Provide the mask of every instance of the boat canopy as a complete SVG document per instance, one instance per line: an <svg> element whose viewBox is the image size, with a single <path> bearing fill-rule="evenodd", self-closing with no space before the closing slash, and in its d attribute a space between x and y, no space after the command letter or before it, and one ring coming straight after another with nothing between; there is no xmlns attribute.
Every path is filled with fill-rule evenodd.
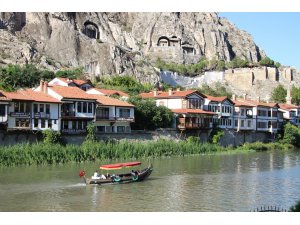
<svg viewBox="0 0 300 225"><path fill-rule="evenodd" d="M100 169L107 170L113 170L120 169L124 167L131 167L139 165L141 165L141 162L128 162L124 163L120 163L114 164L103 165L99 167Z"/></svg>

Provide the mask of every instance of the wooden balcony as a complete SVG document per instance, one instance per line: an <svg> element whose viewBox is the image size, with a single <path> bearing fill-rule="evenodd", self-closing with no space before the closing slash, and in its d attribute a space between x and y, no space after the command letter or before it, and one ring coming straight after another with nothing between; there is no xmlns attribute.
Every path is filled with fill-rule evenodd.
<svg viewBox="0 0 300 225"><path fill-rule="evenodd" d="M62 118L66 119L67 118L74 118L75 116L75 112L61 112L61 114Z"/></svg>
<svg viewBox="0 0 300 225"><path fill-rule="evenodd" d="M179 118L177 128L181 130L192 129L210 129L212 126L211 119L207 118Z"/></svg>
<svg viewBox="0 0 300 225"><path fill-rule="evenodd" d="M116 119L116 117L101 116L97 115L96 116L96 121L115 121Z"/></svg>

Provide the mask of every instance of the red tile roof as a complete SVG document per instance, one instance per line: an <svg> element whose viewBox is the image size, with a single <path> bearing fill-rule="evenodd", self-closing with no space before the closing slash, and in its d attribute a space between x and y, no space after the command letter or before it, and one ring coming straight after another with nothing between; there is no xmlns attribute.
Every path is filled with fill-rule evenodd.
<svg viewBox="0 0 300 225"><path fill-rule="evenodd" d="M0 100L1 102L8 101L12 101L6 97L2 92L0 89Z"/></svg>
<svg viewBox="0 0 300 225"><path fill-rule="evenodd" d="M235 106L240 107L240 106L251 107L255 107L255 105L250 103L245 102L237 100L231 100L234 102Z"/></svg>
<svg viewBox="0 0 300 225"><path fill-rule="evenodd" d="M207 99L208 99L215 102L222 102L226 100L227 100L232 103L234 104L234 103L231 99L226 96L221 96L217 97L208 95L205 95Z"/></svg>
<svg viewBox="0 0 300 225"><path fill-rule="evenodd" d="M68 84L72 82L73 82L79 86L90 82L88 81L77 79L63 78L59 77L56 79L58 79Z"/></svg>
<svg viewBox="0 0 300 225"><path fill-rule="evenodd" d="M280 108L285 110L289 111L293 109L300 109L300 106L293 105L293 104L280 103L278 104Z"/></svg>
<svg viewBox="0 0 300 225"><path fill-rule="evenodd" d="M23 93L21 92L23 91L17 91L15 92L3 92L1 93L9 99L12 100L16 100L31 101L35 101L28 96Z"/></svg>
<svg viewBox="0 0 300 225"><path fill-rule="evenodd" d="M54 98L47 94L42 92L37 92L30 89L25 89L27 90L23 90L20 92L27 96L31 99L37 102L42 102L55 103L59 103L62 101L58 101L60 100Z"/></svg>
<svg viewBox="0 0 300 225"><path fill-rule="evenodd" d="M216 115L216 113L208 111L206 111L199 109L171 109L172 112L179 114L203 114L212 115Z"/></svg>
<svg viewBox="0 0 300 225"><path fill-rule="evenodd" d="M47 87L52 90L64 98L73 99L83 99L92 100L96 100L96 98L77 87L55 86L53 86Z"/></svg>
<svg viewBox="0 0 300 225"><path fill-rule="evenodd" d="M157 91L157 95L155 96L154 97L154 92L145 93L141 93L140 96L143 98L184 98L191 94L195 93L199 95L205 97L202 94L195 90L187 90L185 91L172 91L172 95L169 95L169 92Z"/></svg>
<svg viewBox="0 0 300 225"><path fill-rule="evenodd" d="M130 96L126 93L118 90L104 89L96 88L92 88L106 95L118 95L128 97Z"/></svg>
<svg viewBox="0 0 300 225"><path fill-rule="evenodd" d="M102 104L100 105L115 106L132 107L134 107L135 106L131 104L126 102L122 101L121 100L110 97L97 94L88 94L91 96L96 99L97 103Z"/></svg>

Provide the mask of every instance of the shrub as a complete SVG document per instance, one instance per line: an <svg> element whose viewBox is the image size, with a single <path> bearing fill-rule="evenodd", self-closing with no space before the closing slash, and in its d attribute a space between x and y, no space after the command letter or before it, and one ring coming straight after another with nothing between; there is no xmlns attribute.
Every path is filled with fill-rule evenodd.
<svg viewBox="0 0 300 225"><path fill-rule="evenodd" d="M284 133L283 137L282 142L287 144L291 144L295 146L300 146L300 128L299 128L296 126L289 123L286 123L284 127Z"/></svg>
<svg viewBox="0 0 300 225"><path fill-rule="evenodd" d="M48 129L47 130L43 130L42 132L43 138L43 142L49 144L61 143L61 133L59 132Z"/></svg>

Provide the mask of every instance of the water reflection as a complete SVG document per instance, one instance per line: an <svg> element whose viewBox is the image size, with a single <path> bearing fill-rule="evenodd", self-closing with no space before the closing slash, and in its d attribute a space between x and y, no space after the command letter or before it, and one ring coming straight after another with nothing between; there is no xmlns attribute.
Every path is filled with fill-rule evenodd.
<svg viewBox="0 0 300 225"><path fill-rule="evenodd" d="M153 161L154 169L153 173L149 179L143 182L118 185L86 186L78 177L77 172L83 168L91 173L100 163L72 164L58 166L38 167L0 168L0 211L93 211L97 212L112 211L124 212L137 211L141 212L150 211L157 211L161 212L170 211L199 211L248 211L264 205L276 205L287 209L300 198L300 156L299 152L272 151L268 152L237 154L210 155L157 159ZM19 176L20 172L24 176Z"/></svg>

